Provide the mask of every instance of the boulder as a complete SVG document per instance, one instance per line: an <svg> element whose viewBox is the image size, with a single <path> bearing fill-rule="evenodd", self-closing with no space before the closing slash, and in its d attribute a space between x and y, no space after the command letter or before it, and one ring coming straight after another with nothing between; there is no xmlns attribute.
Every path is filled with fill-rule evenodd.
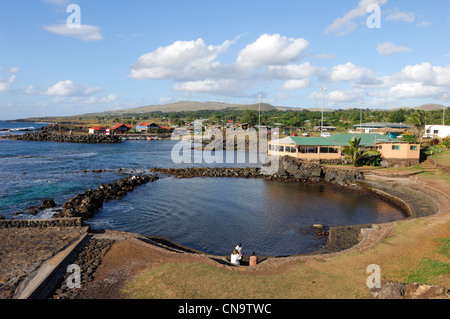
<svg viewBox="0 0 450 319"><path fill-rule="evenodd" d="M56 207L56 204L54 200L50 199L44 199L40 206L41 209L51 208Z"/></svg>

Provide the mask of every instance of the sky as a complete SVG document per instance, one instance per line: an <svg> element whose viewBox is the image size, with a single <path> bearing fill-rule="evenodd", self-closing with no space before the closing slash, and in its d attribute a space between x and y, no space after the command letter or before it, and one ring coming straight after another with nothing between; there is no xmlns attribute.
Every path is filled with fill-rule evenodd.
<svg viewBox="0 0 450 319"><path fill-rule="evenodd" d="M0 2L0 120L42 116L64 116L183 101L217 102L247 104L262 102L278 106L309 108L320 107L335 109L356 107L370 108L414 107L427 103L450 104L444 97L450 93L450 2L446 0L318 0L314 1L222 0L139 0L121 1L91 0L5 0Z"/></svg>

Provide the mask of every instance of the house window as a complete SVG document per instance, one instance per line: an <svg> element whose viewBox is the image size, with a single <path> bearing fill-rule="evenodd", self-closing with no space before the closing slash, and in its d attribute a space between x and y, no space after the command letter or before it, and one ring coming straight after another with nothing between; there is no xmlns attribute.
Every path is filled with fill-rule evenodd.
<svg viewBox="0 0 450 319"><path fill-rule="evenodd" d="M435 130L433 131L435 135L438 135L439 134L439 130Z"/></svg>
<svg viewBox="0 0 450 319"><path fill-rule="evenodd" d="M330 147L320 147L320 153L327 153L329 154L338 153L338 150L336 148Z"/></svg>
<svg viewBox="0 0 450 319"><path fill-rule="evenodd" d="M284 152L284 146L277 145L276 150L278 152Z"/></svg>
<svg viewBox="0 0 450 319"><path fill-rule="evenodd" d="M380 150L382 150L382 145L379 145L378 148Z"/></svg>
<svg viewBox="0 0 450 319"><path fill-rule="evenodd" d="M398 145L392 145L392 150L400 150L400 146Z"/></svg>
<svg viewBox="0 0 450 319"><path fill-rule="evenodd" d="M287 146L286 145L285 152L292 153L296 153L296 147L291 147Z"/></svg>
<svg viewBox="0 0 450 319"><path fill-rule="evenodd" d="M313 153L317 154L318 152L318 147L309 147L303 146L299 148L299 152L301 153L308 154L315 154Z"/></svg>
<svg viewBox="0 0 450 319"><path fill-rule="evenodd" d="M417 145L411 145L410 148L411 151L416 151L417 149Z"/></svg>

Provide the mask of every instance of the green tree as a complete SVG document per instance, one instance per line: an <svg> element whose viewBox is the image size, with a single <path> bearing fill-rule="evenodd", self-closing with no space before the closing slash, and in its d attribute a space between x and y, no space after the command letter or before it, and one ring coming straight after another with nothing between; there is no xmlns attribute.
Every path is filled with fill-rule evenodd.
<svg viewBox="0 0 450 319"><path fill-rule="evenodd" d="M245 111L245 112L242 117L241 121L243 122L241 123L248 123L251 127L258 124L258 116L256 111Z"/></svg>
<svg viewBox="0 0 450 319"><path fill-rule="evenodd" d="M361 142L361 138L357 138L354 137L349 141L349 145L343 146L342 151L345 154L350 156L352 160L353 166L357 166L360 161L364 159L366 164L373 166L377 166L380 165L381 157L381 153L376 151L372 150L367 151L361 154L360 150L359 150Z"/></svg>
<svg viewBox="0 0 450 319"><path fill-rule="evenodd" d="M351 157L353 165L356 166L358 155L359 157L359 150L361 139L362 138L357 138L353 137L349 142L349 145L343 146L342 151L345 154Z"/></svg>
<svg viewBox="0 0 450 319"><path fill-rule="evenodd" d="M425 130L425 128L427 117L424 111L418 110L417 110L408 118L408 122L413 125L414 128L420 138L421 142L423 141L423 137Z"/></svg>
<svg viewBox="0 0 450 319"><path fill-rule="evenodd" d="M392 123L401 123L405 122L406 119L404 110L403 109L399 109L401 110L391 112L388 117L388 121Z"/></svg>

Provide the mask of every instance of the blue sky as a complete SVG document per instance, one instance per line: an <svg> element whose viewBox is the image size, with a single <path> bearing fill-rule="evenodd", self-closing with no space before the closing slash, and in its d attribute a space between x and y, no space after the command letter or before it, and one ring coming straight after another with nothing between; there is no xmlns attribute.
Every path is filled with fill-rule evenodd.
<svg viewBox="0 0 450 319"><path fill-rule="evenodd" d="M0 2L0 120L37 116L63 116L149 105L173 103L181 100L204 101L218 101L228 103L257 103L259 94L262 101L275 105L295 107L322 107L321 87L325 85L324 102L327 108L365 107L370 108L414 107L426 103L444 103L442 97L450 92L450 2L443 0L418 1L392 0L295 1L175 0L163 1L37 0L17 0ZM66 11L70 4L76 4L80 10L80 28L70 28L77 20L66 21L77 11ZM371 28L370 22L379 22L379 27Z"/></svg>

